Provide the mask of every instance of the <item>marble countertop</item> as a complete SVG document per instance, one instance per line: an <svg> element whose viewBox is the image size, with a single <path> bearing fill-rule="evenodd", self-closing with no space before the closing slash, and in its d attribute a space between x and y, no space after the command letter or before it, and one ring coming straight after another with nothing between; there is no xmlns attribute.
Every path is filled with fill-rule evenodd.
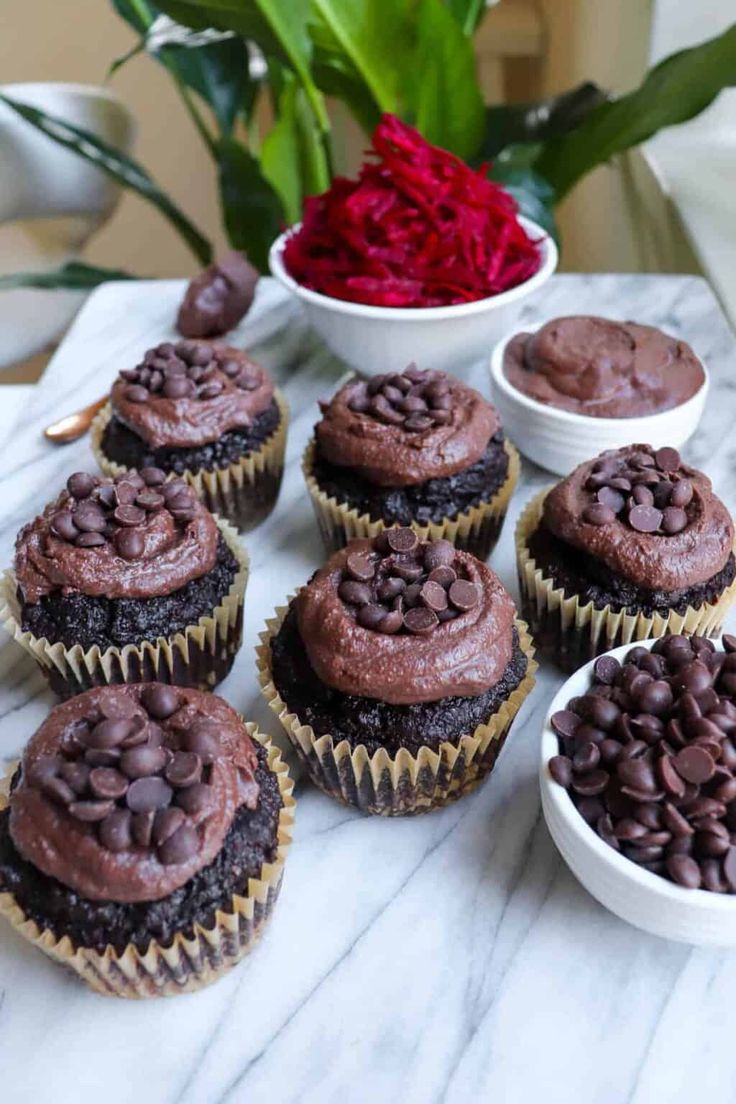
<svg viewBox="0 0 736 1104"><path fill-rule="evenodd" d="M540 722L562 676L543 666L492 777L478 792L444 811L411 820L364 819L300 782L295 835L274 920L255 953L210 990L166 1001L126 1002L95 996L6 928L0 929L0 1100L5 1104L84 1104L102 1099L107 1104L263 1104L399 1101L414 1104L494 1099L505 1104L673 1104L701 1097L715 1104L736 1100L733 993L736 953L691 948L644 935L605 911L574 880L554 848L542 819L536 775ZM145 347L169 335L182 284L170 281L103 286L89 301L50 365L0 463L1 562L10 561L15 533L60 487L69 471L93 465L87 440L60 450L44 443L40 432L49 421L100 396L119 368L132 362ZM316 399L330 392L343 372L271 281L264 281L252 313L236 334L285 384L292 411L285 482L277 510L247 541L254 567L246 600L245 644L220 693L276 736L276 722L259 700L253 650L266 615L317 566L323 553L299 469L299 458L317 414ZM736 508L736 344L707 283L691 276L555 276L521 317L530 323L571 312L589 312L656 323L693 343L714 377L704 422L686 450L689 461L706 470L731 508ZM12 759L53 701L35 668L13 644L0 647L0 759ZM512 525L522 506L551 477L527 464L492 565L515 595ZM466 375L487 394L486 366L478 364Z"/></svg>

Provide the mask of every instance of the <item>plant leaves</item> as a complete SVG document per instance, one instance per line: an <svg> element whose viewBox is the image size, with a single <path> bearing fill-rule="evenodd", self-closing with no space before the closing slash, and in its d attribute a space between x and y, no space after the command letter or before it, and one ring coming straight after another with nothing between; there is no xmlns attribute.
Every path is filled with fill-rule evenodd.
<svg viewBox="0 0 736 1104"><path fill-rule="evenodd" d="M663 60L650 71L639 88L628 94L595 108L578 128L567 134L547 142L535 166L554 186L560 200L582 176L614 155L641 143L663 128L689 120L709 105L721 90L736 84L736 23L721 35L702 44L679 52Z"/></svg>
<svg viewBox="0 0 736 1104"><path fill-rule="evenodd" d="M493 159L504 148L515 143L540 141L564 134L580 125L592 110L607 99L607 94L592 82L585 82L562 94L532 102L496 105L487 108L485 120L486 136L478 154L480 160Z"/></svg>
<svg viewBox="0 0 736 1104"><path fill-rule="evenodd" d="M216 145L223 219L231 245L236 249L244 250L253 264L262 272L268 272L268 252L271 244L284 227L284 208L277 192L264 175L258 160L237 141L224 137Z"/></svg>
<svg viewBox="0 0 736 1104"><path fill-rule="evenodd" d="M447 7L439 0L420 0L416 15L416 45L415 62L410 73L407 101L413 106L416 126L429 141L468 159L476 152L483 136L485 122L484 107L476 74L473 46Z"/></svg>
<svg viewBox="0 0 736 1104"><path fill-rule="evenodd" d="M488 175L492 179L504 185L505 189L513 196L518 205L520 213L540 225L555 241L559 246L559 233L555 220L553 210L555 196L553 190L547 181L537 173L521 165L516 166L509 163L496 162Z"/></svg>
<svg viewBox="0 0 736 1104"><path fill-rule="evenodd" d="M68 123L29 105L18 102L0 93L0 101L4 103L30 124L53 140L93 164L123 187L132 190L156 207L175 228L201 263L206 266L211 260L212 248L209 242L165 193L161 191L149 175L138 163L91 132Z"/></svg>
<svg viewBox="0 0 736 1104"><path fill-rule="evenodd" d="M486 0L448 0L447 7L462 29L466 36L472 35L479 24L487 9Z"/></svg>
<svg viewBox="0 0 736 1104"><path fill-rule="evenodd" d="M159 7L178 23L197 29L215 28L234 31L243 38L253 40L268 57L275 57L293 69L305 90L321 129L326 133L330 128L323 99L314 82L310 69L311 44L307 31L308 0L158 0Z"/></svg>
<svg viewBox="0 0 736 1104"><path fill-rule="evenodd" d="M55 270L44 272L24 272L0 275L0 291L21 288L31 288L47 290L90 290L105 282L136 279L139 278L122 270L110 269L93 266L74 260Z"/></svg>

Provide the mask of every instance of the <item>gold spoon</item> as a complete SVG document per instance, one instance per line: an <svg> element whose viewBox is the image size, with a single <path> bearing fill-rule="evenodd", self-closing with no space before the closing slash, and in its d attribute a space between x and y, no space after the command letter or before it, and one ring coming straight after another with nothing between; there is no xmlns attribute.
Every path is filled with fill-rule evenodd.
<svg viewBox="0 0 736 1104"><path fill-rule="evenodd" d="M54 444L68 444L80 438L88 431L95 416L106 404L108 397L106 396L74 413L64 417L48 426L44 432L44 436Z"/></svg>

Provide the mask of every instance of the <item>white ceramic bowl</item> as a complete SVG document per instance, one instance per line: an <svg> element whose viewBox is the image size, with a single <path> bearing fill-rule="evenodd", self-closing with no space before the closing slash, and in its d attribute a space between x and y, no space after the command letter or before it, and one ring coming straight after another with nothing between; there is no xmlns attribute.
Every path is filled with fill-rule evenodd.
<svg viewBox="0 0 736 1104"><path fill-rule="evenodd" d="M688 890L641 868L607 845L583 819L566 791L550 777L548 761L559 752L558 740L550 724L551 715L564 708L569 699L587 691L591 684L593 660L569 678L554 698L546 718L541 743L540 780L543 812L550 832L567 865L590 894L616 915L643 930L661 937L697 945L736 946L736 896L721 895L703 890ZM625 645L607 653L621 660L634 645ZM650 649L656 641L650 639L636 644Z"/></svg>
<svg viewBox="0 0 736 1104"><path fill-rule="evenodd" d="M535 222L521 217L520 222L530 236L541 239L542 262L538 271L529 279L516 287L492 297L469 303L435 308L395 308L366 305L329 297L303 287L286 272L282 257L285 241L298 227L294 227L276 239L270 250L269 263L272 275L303 303L310 323L334 353L359 372L368 375L401 370L411 363L439 370L454 371L488 354L489 349L513 324L523 302L546 282L556 268L558 255L554 241Z"/></svg>
<svg viewBox="0 0 736 1104"><path fill-rule="evenodd" d="M692 436L702 416L709 385L708 369L703 365L706 380L693 397L677 407L657 414L631 418L604 418L585 416L558 409L526 396L511 384L502 372L505 347L515 334L509 333L493 349L490 365L492 399L500 414L506 433L525 456L547 470L560 475L567 475L579 464L596 456L602 451L636 443L645 443L657 448L667 445L679 447ZM529 326L525 332L535 332L540 326Z"/></svg>

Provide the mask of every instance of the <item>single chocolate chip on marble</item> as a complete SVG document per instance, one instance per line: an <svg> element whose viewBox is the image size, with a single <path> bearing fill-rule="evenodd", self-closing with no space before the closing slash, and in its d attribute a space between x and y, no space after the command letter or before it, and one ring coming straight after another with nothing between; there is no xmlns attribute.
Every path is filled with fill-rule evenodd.
<svg viewBox="0 0 736 1104"><path fill-rule="evenodd" d="M684 509L670 505L664 509L662 517L662 528L664 532L670 535L674 535L685 529L688 523L688 518Z"/></svg>
<svg viewBox="0 0 736 1104"><path fill-rule="evenodd" d="M69 813L76 819L86 823L94 823L103 820L114 808L114 802L111 800L83 800L74 802L68 806Z"/></svg>
<svg viewBox="0 0 736 1104"><path fill-rule="evenodd" d="M126 793L129 783L124 774L112 767L96 767L89 772L89 787L95 798L116 800L120 798Z"/></svg>
<svg viewBox="0 0 736 1104"><path fill-rule="evenodd" d="M366 582L372 579L375 574L375 564L367 553L354 552L347 555L346 565L349 573L355 580Z"/></svg>
<svg viewBox="0 0 736 1104"><path fill-rule="evenodd" d="M74 472L68 479L66 484L70 495L75 499L79 500L88 498L99 482L95 476L85 472Z"/></svg>
<svg viewBox="0 0 736 1104"><path fill-rule="evenodd" d="M129 810L115 808L99 823L98 830L100 841L107 850L117 853L130 849L132 845L132 816Z"/></svg>
<svg viewBox="0 0 736 1104"><path fill-rule="evenodd" d="M471 610L479 604L481 595L478 586L474 583L464 580L457 579L450 587L448 592L449 600L454 607L464 612Z"/></svg>
<svg viewBox="0 0 736 1104"><path fill-rule="evenodd" d="M191 786L200 781L202 772L202 762L198 754L191 752L177 751L165 769L165 778L172 786L178 789Z"/></svg>
<svg viewBox="0 0 736 1104"><path fill-rule="evenodd" d="M122 755L120 761L120 770L130 779L152 776L163 770L167 762L167 754L163 747L153 747L145 745L127 749Z"/></svg>
<svg viewBox="0 0 736 1104"><path fill-rule="evenodd" d="M680 455L676 449L669 447L663 447L655 451L654 455L657 465L661 471L669 473L677 471L681 463Z"/></svg>
<svg viewBox="0 0 736 1104"><path fill-rule="evenodd" d="M588 523L594 525L599 526L611 523L615 520L616 516L615 512L609 507L601 503L591 503L584 508L583 515L583 520Z"/></svg>
<svg viewBox="0 0 736 1104"><path fill-rule="evenodd" d="M155 811L168 806L171 801L173 794L171 787L161 778L156 776L135 779L126 792L126 801L129 809L135 813Z"/></svg>
<svg viewBox="0 0 736 1104"><path fill-rule="evenodd" d="M437 626L438 622L436 613L431 609L424 607L416 607L407 611L403 619L405 628L411 633L419 635L423 635L432 631Z"/></svg>
<svg viewBox="0 0 736 1104"><path fill-rule="evenodd" d="M177 865L188 861L198 853L200 845L199 838L195 828L190 824L184 822L158 849L158 856L163 865Z"/></svg>
<svg viewBox="0 0 736 1104"><path fill-rule="evenodd" d="M342 601L350 605L359 606L364 606L372 602L372 593L370 588L367 583L358 582L354 580L346 580L341 582L338 588L338 594Z"/></svg>
<svg viewBox="0 0 736 1104"><path fill-rule="evenodd" d="M662 512L654 507L640 505L634 507L629 511L628 518L629 525L638 532L647 533L655 532L660 526L662 519Z"/></svg>
<svg viewBox="0 0 736 1104"><path fill-rule="evenodd" d="M448 597L446 591L439 583L427 580L421 588L419 594L419 598L424 605L436 613L446 608L448 604Z"/></svg>
<svg viewBox="0 0 736 1104"><path fill-rule="evenodd" d="M180 703L180 696L173 687L162 684L153 684L145 687L141 695L141 701L150 716L158 720L164 720L171 716L178 710Z"/></svg>
<svg viewBox="0 0 736 1104"><path fill-rule="evenodd" d="M116 532L113 539L116 550L120 557L128 561L132 561L138 559L143 555L145 548L145 541L142 533L134 528L122 528Z"/></svg>

